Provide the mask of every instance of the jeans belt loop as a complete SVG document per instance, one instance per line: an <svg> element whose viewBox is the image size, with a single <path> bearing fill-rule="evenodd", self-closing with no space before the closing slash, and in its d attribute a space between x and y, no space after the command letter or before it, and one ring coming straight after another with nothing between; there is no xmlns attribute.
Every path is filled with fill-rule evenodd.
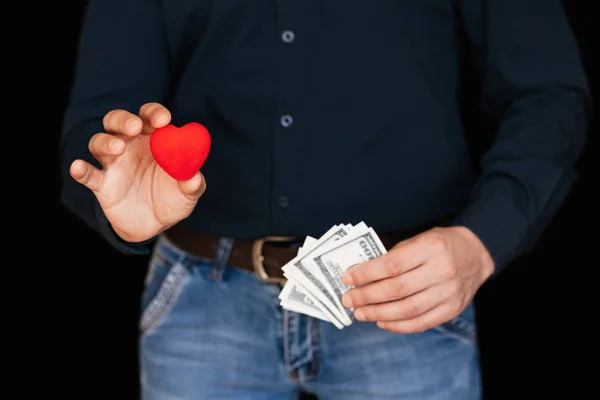
<svg viewBox="0 0 600 400"><path fill-rule="evenodd" d="M215 251L215 255L213 259L213 266L210 277L214 280L218 280L222 279L225 270L229 259L234 241L232 238L220 238L216 247Z"/></svg>

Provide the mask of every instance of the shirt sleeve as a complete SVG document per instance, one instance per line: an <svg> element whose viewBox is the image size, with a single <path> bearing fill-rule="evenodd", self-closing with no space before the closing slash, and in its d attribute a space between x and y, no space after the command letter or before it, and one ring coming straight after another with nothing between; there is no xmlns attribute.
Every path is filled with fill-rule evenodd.
<svg viewBox="0 0 600 400"><path fill-rule="evenodd" d="M484 114L496 122L497 129L493 144L483 157L481 164L482 170L475 184L469 204L452 224L465 226L478 236L490 252L495 264L496 274L512 261L532 248L565 199L577 176L575 163L583 147L591 115L591 100L576 41L559 0L459 0L457 4L476 69L480 77L481 89L479 103Z"/></svg>
<svg viewBox="0 0 600 400"><path fill-rule="evenodd" d="M100 168L98 163L91 155L88 148L89 139L95 134L104 131L102 121L105 114L114 109L123 109L137 114L141 106L148 102L163 102L168 85L168 56L159 8L157 0L90 0L87 5L78 47L72 88L68 106L64 116L60 142L62 185L61 200L66 208L97 232L119 251L129 254L147 254L150 250L148 245L153 239L143 243L129 243L120 239L112 229L94 195L89 189L75 181L69 174L70 164L76 159L83 159Z"/></svg>

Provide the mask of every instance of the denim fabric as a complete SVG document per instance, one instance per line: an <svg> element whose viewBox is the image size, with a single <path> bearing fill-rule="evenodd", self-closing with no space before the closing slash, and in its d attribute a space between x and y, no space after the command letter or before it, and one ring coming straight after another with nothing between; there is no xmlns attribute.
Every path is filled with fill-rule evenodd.
<svg viewBox="0 0 600 400"><path fill-rule="evenodd" d="M469 306L462 315L444 325L423 333L407 335L389 333L380 329L373 323L356 322L340 331L329 323L281 309L278 298L279 285L261 283L252 273L226 265L226 256L231 244L225 239L217 250L219 262L193 257L179 250L164 238L160 238L154 250L142 299L142 312L140 322L140 357L142 400L198 400L202 399L255 400L296 399L301 390L316 393L321 400L395 399L428 400L480 400L480 380L473 305Z"/></svg>

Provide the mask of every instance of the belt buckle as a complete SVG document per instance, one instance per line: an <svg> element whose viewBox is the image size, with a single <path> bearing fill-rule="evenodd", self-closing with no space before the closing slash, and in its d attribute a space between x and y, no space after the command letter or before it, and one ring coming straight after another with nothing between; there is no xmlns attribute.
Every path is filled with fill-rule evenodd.
<svg viewBox="0 0 600 400"><path fill-rule="evenodd" d="M266 242L279 242L292 241L296 239L295 237L269 236L254 241L252 245L252 265L259 280L266 283L278 283L282 286L286 283L287 279L283 278L271 277L265 270L263 262L264 262L264 257L262 254L263 247Z"/></svg>

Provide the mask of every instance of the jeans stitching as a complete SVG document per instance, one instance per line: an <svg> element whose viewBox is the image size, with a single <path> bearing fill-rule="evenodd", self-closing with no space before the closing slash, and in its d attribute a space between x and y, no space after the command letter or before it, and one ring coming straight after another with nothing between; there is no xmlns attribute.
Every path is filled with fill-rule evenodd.
<svg viewBox="0 0 600 400"><path fill-rule="evenodd" d="M286 310L283 310L283 343L284 357L285 367L288 377L291 381L296 382L297 380L297 374L291 366L290 361L289 335L289 318L290 312Z"/></svg>
<svg viewBox="0 0 600 400"><path fill-rule="evenodd" d="M308 337L310 337L310 340L309 347L310 345L309 356L306 358L311 360L309 372L306 376L302 376L302 382L310 381L316 379L319 372L320 364L320 339L319 330L320 322L317 318L309 317L307 327L310 332Z"/></svg>
<svg viewBox="0 0 600 400"><path fill-rule="evenodd" d="M215 250L215 254L214 258L213 267L210 275L213 280L219 280L222 278L228 262L233 244L233 239L227 238L220 238Z"/></svg>
<svg viewBox="0 0 600 400"><path fill-rule="evenodd" d="M445 323L434 328L434 329L447 336L453 338L469 345L474 345L476 338L476 329L474 325L459 316Z"/></svg>
<svg viewBox="0 0 600 400"><path fill-rule="evenodd" d="M293 370L295 370L300 367L308 361L312 359L311 353L312 351L310 350L306 356L302 358L299 359L292 364L290 365L290 369Z"/></svg>
<svg viewBox="0 0 600 400"><path fill-rule="evenodd" d="M310 361L312 356L310 346L309 347L307 352L301 351L301 353L307 353L301 357L297 356L293 359L296 360L292 363L290 358L290 368L293 370L297 370L309 361ZM299 343L300 335L300 330L303 325L302 323L305 316L297 313L294 313L296 323L294 332L295 332L294 338L295 340L296 348L300 351L304 347ZM302 379L302 375L297 373L299 379ZM309 324L308 322L305 326L305 328L308 328ZM307 340L310 340L309 336L307 336Z"/></svg>
<svg viewBox="0 0 600 400"><path fill-rule="evenodd" d="M311 370L311 374L307 377L310 379L316 379L319 373L320 367L320 328L321 321L315 318L311 318L311 346L313 358L312 359Z"/></svg>
<svg viewBox="0 0 600 400"><path fill-rule="evenodd" d="M140 330L141 334L147 334L156 324L172 307L175 300L181 292L183 287L182 282L184 278L188 275L188 271L183 262L185 256L183 253L176 262L170 269L161 286L157 293L143 313L140 322Z"/></svg>

